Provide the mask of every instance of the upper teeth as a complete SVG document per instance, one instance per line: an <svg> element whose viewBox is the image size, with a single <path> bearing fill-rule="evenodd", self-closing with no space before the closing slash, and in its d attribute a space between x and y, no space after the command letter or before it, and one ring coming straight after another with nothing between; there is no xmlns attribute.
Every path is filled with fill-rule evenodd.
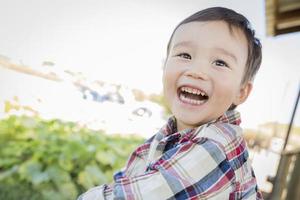
<svg viewBox="0 0 300 200"><path fill-rule="evenodd" d="M181 91L182 91L194 94L199 95L205 96L207 95L203 92L197 89L186 87L181 87Z"/></svg>

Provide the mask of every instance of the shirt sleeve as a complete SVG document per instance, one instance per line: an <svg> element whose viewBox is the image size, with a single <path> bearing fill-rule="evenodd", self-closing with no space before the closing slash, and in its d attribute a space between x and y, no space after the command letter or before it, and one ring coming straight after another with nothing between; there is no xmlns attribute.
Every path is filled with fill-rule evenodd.
<svg viewBox="0 0 300 200"><path fill-rule="evenodd" d="M128 199L132 200L143 199L147 200L160 199L192 199L196 198L211 199L228 199L230 194L234 188L233 184L235 177L234 171L231 166L222 147L217 143L210 139L201 137L197 137L180 144L165 152L158 159L151 163L142 175L130 177L123 176L118 179L111 186L105 185L99 186L91 189L78 198L81 200Z"/></svg>
<svg viewBox="0 0 300 200"><path fill-rule="evenodd" d="M251 166L251 161L250 161L247 147L246 142L243 137L236 137L232 142L227 145L225 150L226 154L228 160L235 172L235 176L236 178L235 183L235 187L234 191L230 195L230 200L238 199L242 199L244 200L248 199L261 200L263 199L262 195L258 188L256 178L253 170Z"/></svg>
<svg viewBox="0 0 300 200"><path fill-rule="evenodd" d="M218 143L223 149L226 155L228 161L235 174L234 186L234 190L230 193L229 200L237 200L241 199L245 200L247 199L260 200L264 198L258 188L256 178L254 172L252 168L248 150L245 139L243 137L242 133L242 129L238 126L228 124L224 123L219 123L213 125L202 134L203 137L209 138L213 140Z"/></svg>

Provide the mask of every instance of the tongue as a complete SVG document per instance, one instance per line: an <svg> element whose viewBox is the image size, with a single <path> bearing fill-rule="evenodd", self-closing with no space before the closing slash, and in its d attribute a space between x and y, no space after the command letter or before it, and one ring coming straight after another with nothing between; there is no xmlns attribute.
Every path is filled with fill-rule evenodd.
<svg viewBox="0 0 300 200"><path fill-rule="evenodd" d="M204 100L206 99L201 96L203 95L199 95L188 93L183 94L185 95L185 97L195 100Z"/></svg>

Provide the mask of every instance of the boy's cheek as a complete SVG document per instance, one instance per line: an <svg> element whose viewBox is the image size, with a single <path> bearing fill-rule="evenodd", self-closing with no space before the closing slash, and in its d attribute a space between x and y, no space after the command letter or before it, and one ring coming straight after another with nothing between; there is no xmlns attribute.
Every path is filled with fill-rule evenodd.
<svg viewBox="0 0 300 200"><path fill-rule="evenodd" d="M166 84L168 82L172 81L172 78L173 80L175 75L174 71L170 70L171 69L166 68L163 73L162 79L164 84Z"/></svg>

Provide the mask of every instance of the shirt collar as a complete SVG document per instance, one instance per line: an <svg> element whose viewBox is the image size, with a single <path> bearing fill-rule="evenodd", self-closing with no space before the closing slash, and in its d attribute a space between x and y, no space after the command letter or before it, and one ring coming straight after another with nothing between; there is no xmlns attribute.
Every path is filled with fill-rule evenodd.
<svg viewBox="0 0 300 200"><path fill-rule="evenodd" d="M234 110L229 110L227 111L220 117L216 120L215 119L215 123L217 122L233 124L234 125L240 125L241 121L240 113L238 111Z"/></svg>

